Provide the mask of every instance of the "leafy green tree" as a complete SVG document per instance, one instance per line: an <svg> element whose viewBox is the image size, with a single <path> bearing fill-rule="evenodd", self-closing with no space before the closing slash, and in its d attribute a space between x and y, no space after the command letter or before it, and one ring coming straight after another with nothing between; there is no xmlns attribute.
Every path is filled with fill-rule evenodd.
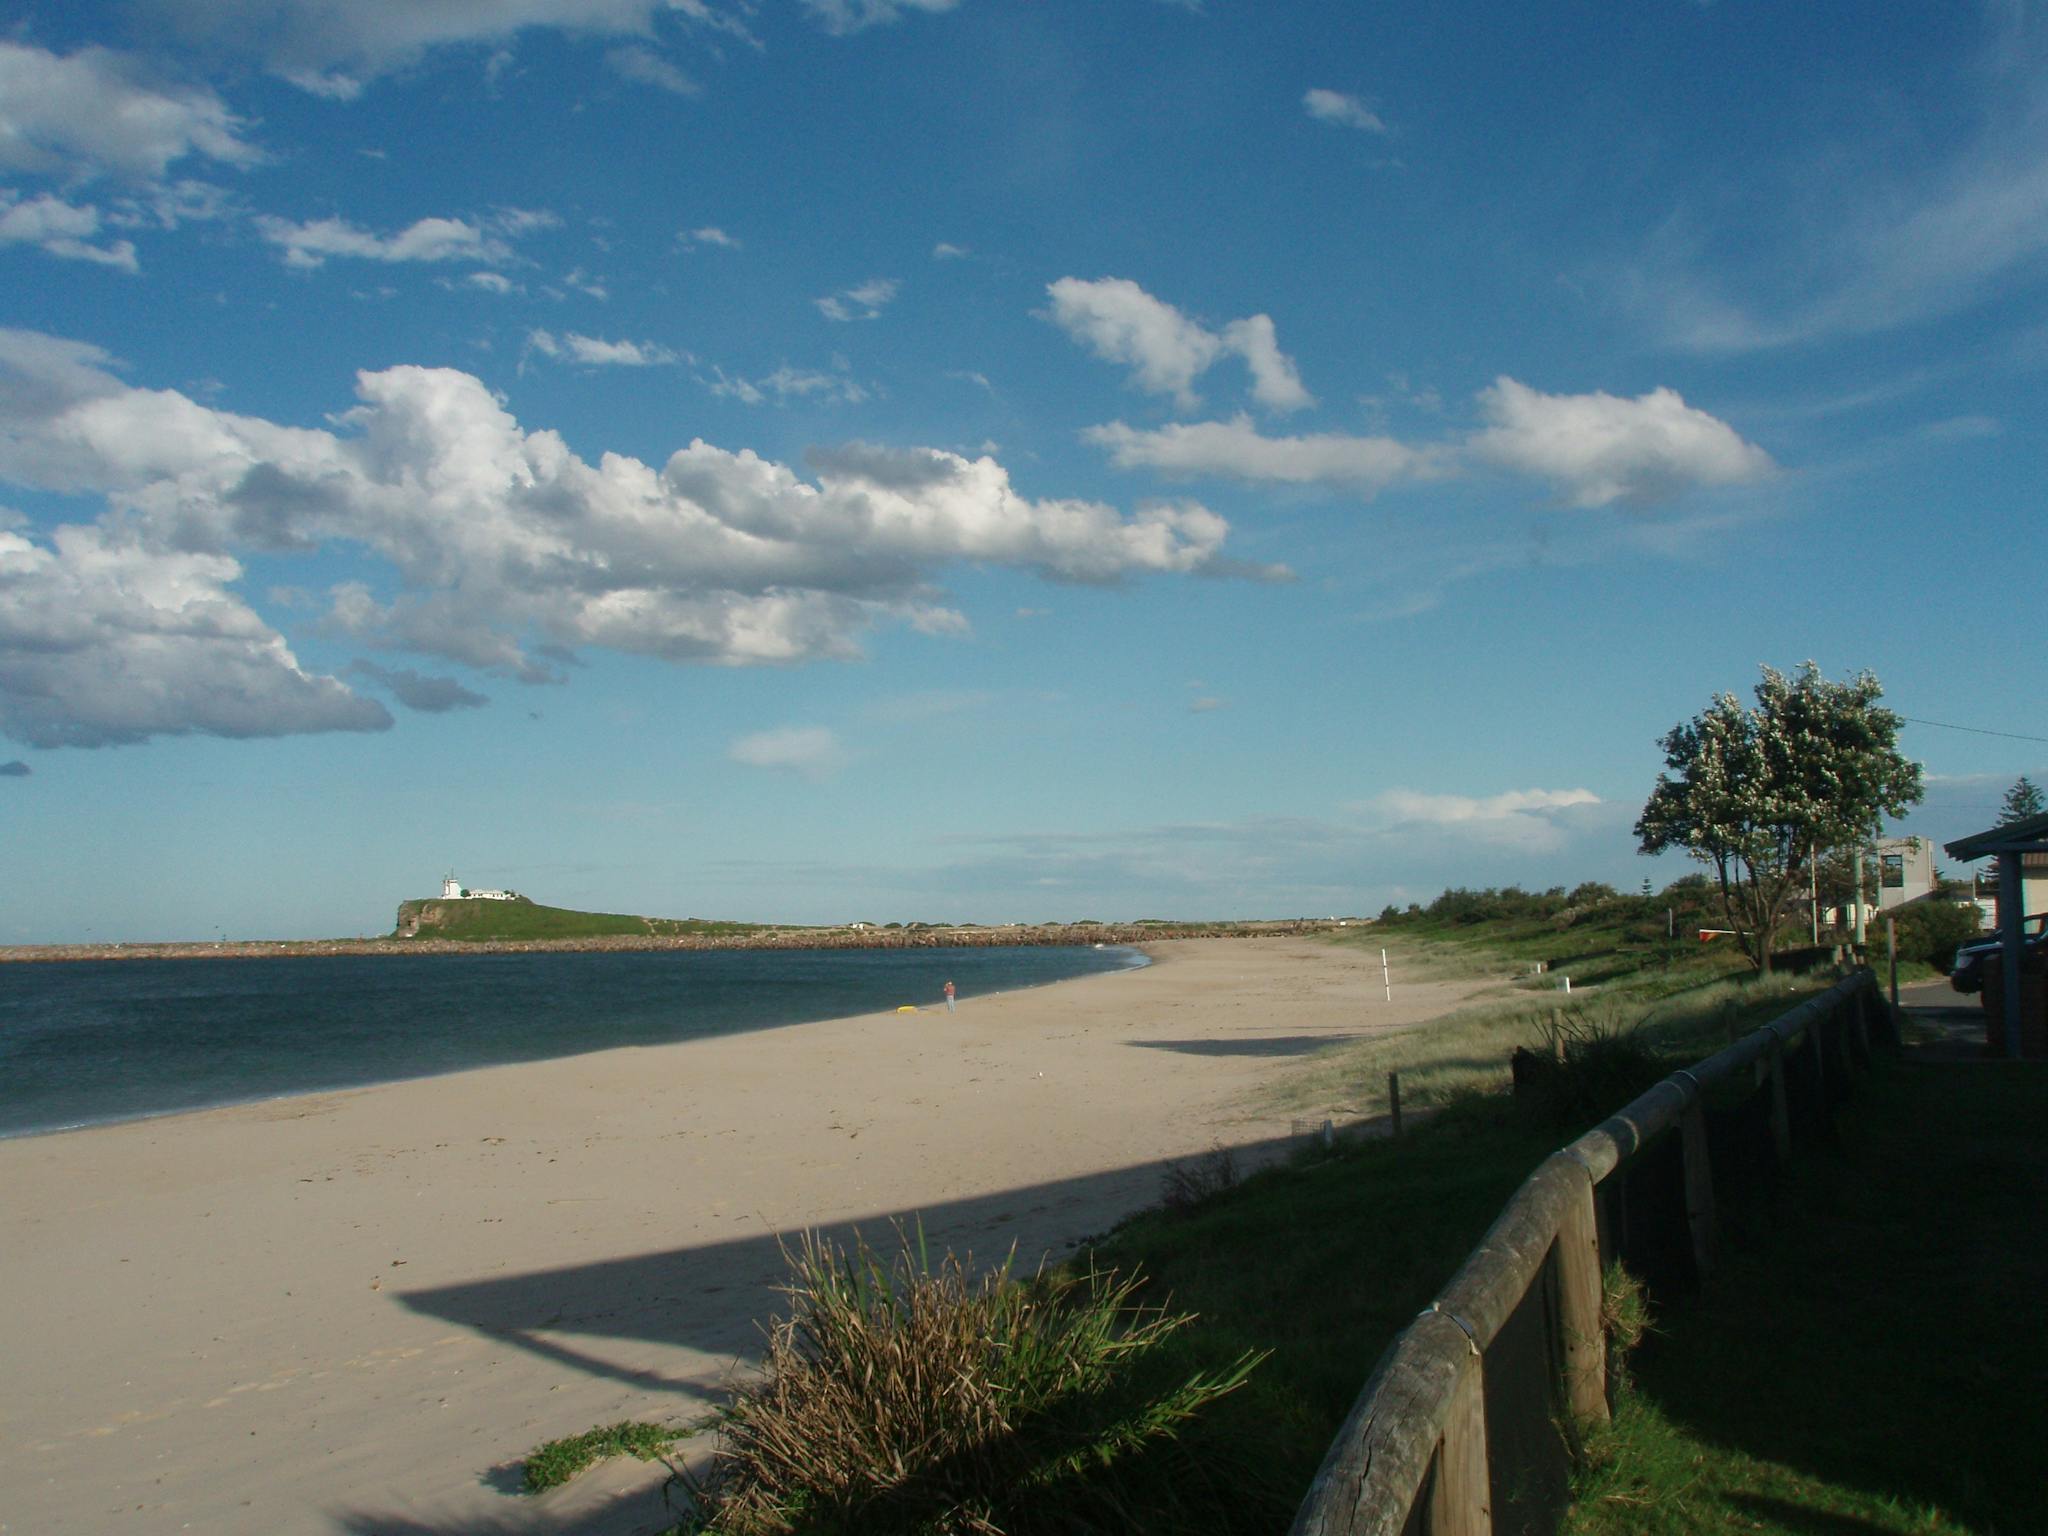
<svg viewBox="0 0 2048 1536"><path fill-rule="evenodd" d="M1829 682L1809 660L1791 678L1766 665L1750 708L1732 694L1718 694L1707 710L1662 737L1666 766L1635 828L1644 855L1681 848L1713 869L1745 954L1760 973L1769 975L1771 951L1789 899L1805 884L1814 850L1853 846L1876 836L1886 815L1898 816L1923 797L1921 768L1897 752L1900 716L1877 705L1883 689L1867 671L1841 683Z"/></svg>
<svg viewBox="0 0 2048 1536"><path fill-rule="evenodd" d="M2023 774L2007 791L2003 801L1998 825L2003 826L2030 819L2042 814L2048 807L2041 791Z"/></svg>

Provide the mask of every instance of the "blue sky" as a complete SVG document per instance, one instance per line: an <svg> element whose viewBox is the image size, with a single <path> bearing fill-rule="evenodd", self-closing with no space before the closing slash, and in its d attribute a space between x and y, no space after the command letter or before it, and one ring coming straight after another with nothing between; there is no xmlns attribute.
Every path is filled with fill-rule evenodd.
<svg viewBox="0 0 2048 1536"><path fill-rule="evenodd" d="M1949 839L1986 826L2014 776L2048 777L2048 715L1998 655L2035 626L2004 618L1994 582L2041 562L2042 397L2048 378L2048 24L2024 4L1902 8L1864 29L1812 8L1655 0L1571 8L1185 0L439 0L400 7L303 0L0 5L0 942L373 933L445 872L567 906L795 922L1365 913L1455 884L1666 881L1684 866L1638 858L1629 829L1660 767L1656 738L1768 664L1878 673L1931 790L1905 828Z"/></svg>

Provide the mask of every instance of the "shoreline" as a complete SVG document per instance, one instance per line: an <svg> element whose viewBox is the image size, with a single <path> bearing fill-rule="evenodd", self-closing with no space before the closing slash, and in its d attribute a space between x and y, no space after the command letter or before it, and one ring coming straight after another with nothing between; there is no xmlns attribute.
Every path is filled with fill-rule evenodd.
<svg viewBox="0 0 2048 1536"><path fill-rule="evenodd" d="M334 956L403 956L510 953L655 952L678 950L771 950L1137 946L1177 940L1302 937L1362 926L1364 920L1277 920L1236 923L1049 924L994 928L867 929L774 929L744 934L656 936L635 934L525 939L467 940L404 938L178 941L94 944L0 945L0 965L68 963L112 960L283 959Z"/></svg>
<svg viewBox="0 0 2048 1536"><path fill-rule="evenodd" d="M653 1049L689 1044L698 1039L741 1039L785 1029L849 1023L876 1015L852 1014L761 1025L741 1030L649 1044L629 1042L570 1052L558 1056L528 1057L394 1077L294 1089L252 1097L41 1128L10 1131L0 1127L0 1144L25 1139L62 1136L295 1101L377 1089L511 1067L569 1063L618 1051ZM1142 957L1138 962L1099 972L977 993L982 1000L1044 990L1096 977L1111 977L1152 968L1165 960L1141 944L1093 945L1128 950ZM915 1012L936 1014L938 1009L919 1007ZM0 1536L4 1536L6 1526L0 1522Z"/></svg>
<svg viewBox="0 0 2048 1536"><path fill-rule="evenodd" d="M963 1000L957 1015L888 1013L526 1063L0 1141L0 1189L15 1240L0 1246L0 1346L15 1390L0 1396L0 1503L12 1528L56 1532L211 1530L231 1536L361 1536L485 1529L502 1536L635 1536L662 1528L659 1467L609 1465L539 1499L511 1495L509 1467L540 1442L625 1418L695 1418L753 1358L783 1275L780 1235L810 1228L886 1241L892 1223L919 1223L935 1248L1026 1265L1157 1201L1165 1167L1228 1145L1251 1165L1290 1146L1291 1122L1247 1110L1263 1086L1326 1043L1413 1026L1455 1008L1475 983L1417 983L1394 1005L1382 1003L1377 955L1311 938L1163 943L1145 966Z"/></svg>

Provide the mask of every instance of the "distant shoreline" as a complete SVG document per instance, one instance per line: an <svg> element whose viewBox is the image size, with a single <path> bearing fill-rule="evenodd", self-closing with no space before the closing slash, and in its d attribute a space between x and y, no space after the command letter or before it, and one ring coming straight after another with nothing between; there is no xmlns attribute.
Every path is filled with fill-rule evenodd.
<svg viewBox="0 0 2048 1536"><path fill-rule="evenodd" d="M642 952L682 950L875 949L1136 945L1172 939L1292 937L1363 926L1360 921L1285 920L1268 922L1103 924L901 929L783 929L731 935L612 935L551 939L487 940L410 939L258 940L0 946L0 963L64 963L112 960L291 959L333 956L430 955L559 952Z"/></svg>

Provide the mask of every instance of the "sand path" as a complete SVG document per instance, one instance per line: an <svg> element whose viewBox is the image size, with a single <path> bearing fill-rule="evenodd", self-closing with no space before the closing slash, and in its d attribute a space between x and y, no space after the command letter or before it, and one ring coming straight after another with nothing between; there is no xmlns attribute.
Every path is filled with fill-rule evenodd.
<svg viewBox="0 0 2048 1536"><path fill-rule="evenodd" d="M848 1221L883 1236L889 1216L918 1211L932 1241L992 1258L1016 1243L1027 1261L1157 1199L1162 1162L1224 1144L1252 1147L1290 1130L1241 1109L1258 1088L1324 1042L1411 1025L1452 1008L1478 983L1415 985L1382 1000L1377 955L1306 938L1164 943L1152 968L963 1002L958 1012L871 1016L652 1048L630 1049L0 1143L0 1531L155 1533L630 1533L660 1528L659 1475L627 1463L538 1499L513 1496L510 1464L539 1441L624 1417L677 1417L695 1411L752 1349L782 1270L775 1233Z"/></svg>

